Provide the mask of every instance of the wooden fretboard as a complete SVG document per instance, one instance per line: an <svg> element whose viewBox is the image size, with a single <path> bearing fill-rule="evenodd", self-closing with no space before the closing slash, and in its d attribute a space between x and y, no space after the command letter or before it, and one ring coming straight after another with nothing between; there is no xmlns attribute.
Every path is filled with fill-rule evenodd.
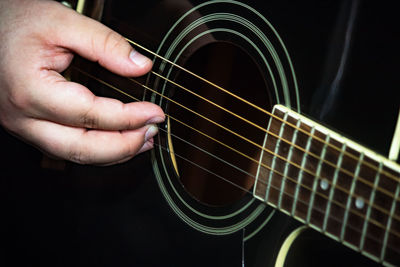
<svg viewBox="0 0 400 267"><path fill-rule="evenodd" d="M377 261L389 266L400 264L400 166L393 162L357 144L281 105L276 105L273 110L275 117L270 120L259 164L254 191L255 197L277 208L313 228Z"/></svg>

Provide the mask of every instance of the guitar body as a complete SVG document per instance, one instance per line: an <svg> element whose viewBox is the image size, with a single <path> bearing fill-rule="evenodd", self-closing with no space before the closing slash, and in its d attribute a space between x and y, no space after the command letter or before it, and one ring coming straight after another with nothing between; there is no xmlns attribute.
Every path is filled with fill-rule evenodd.
<svg viewBox="0 0 400 267"><path fill-rule="evenodd" d="M101 21L127 38L156 53L168 61L135 47L154 60L154 71L167 79L151 74L138 80L144 87L110 73L79 58L74 64L97 78L124 90L138 99L157 103L171 116L161 126L154 151L139 156L126 163L109 167L81 166L69 163L58 163L49 167L39 152L2 132L7 158L2 160L1 196L4 204L3 237L5 266L207 266L274 266L279 263L288 266L373 266L377 263L313 230L301 228L303 224L252 197L254 181L260 150L194 113L205 114L212 120L232 128L242 136L247 136L262 146L265 134L190 93L179 86L187 88L257 124L267 127L269 119L266 115L173 65L182 66L224 89L269 111L277 104L282 104L338 131L382 155L388 155L399 110L399 94L396 65L400 57L395 13L389 9L358 1L327 1L319 3L293 3L289 1L185 1L177 0L105 1L95 8L87 8L87 15L95 14ZM97 94L129 101L133 100L114 91L108 86L77 71L72 71L71 78L86 85ZM257 162L231 152L232 148L243 151ZM228 154L236 154L226 158L231 164L219 160ZM224 140L224 145L209 139ZM204 136L202 129L212 129Z"/></svg>

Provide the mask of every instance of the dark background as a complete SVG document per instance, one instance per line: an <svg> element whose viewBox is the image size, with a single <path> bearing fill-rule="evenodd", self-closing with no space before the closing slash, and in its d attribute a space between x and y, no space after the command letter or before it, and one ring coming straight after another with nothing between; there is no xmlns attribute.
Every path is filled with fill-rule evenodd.
<svg viewBox="0 0 400 267"><path fill-rule="evenodd" d="M233 257L223 256L220 247L225 242L213 237L211 241L197 246L217 261L211 263L205 258L198 257L199 253L192 250L191 234L197 240L202 240L201 234L192 234L183 223L175 219L159 192L153 176L148 152L125 164L109 167L79 166L68 162L63 170L42 168L43 155L32 147L21 142L1 128L0 197L0 266L103 266L164 266L166 262L174 262L174 266L220 266L222 257L227 264ZM271 21L284 40L293 61L301 93L302 112L312 117L382 154L387 156L400 104L399 82L400 36L397 10L391 1L312 1L308 2L276 1L262 1L263 14ZM331 92L341 58L351 15L355 14L349 44L348 56L344 58L344 71L336 92ZM145 10L144 2L130 1L115 2L115 9L123 4L140 6ZM132 8L120 9L122 16ZM150 6L160 1L146 1ZM248 1L257 5L257 1ZM231 238L240 240L240 236ZM136 19L141 20L140 13Z"/></svg>

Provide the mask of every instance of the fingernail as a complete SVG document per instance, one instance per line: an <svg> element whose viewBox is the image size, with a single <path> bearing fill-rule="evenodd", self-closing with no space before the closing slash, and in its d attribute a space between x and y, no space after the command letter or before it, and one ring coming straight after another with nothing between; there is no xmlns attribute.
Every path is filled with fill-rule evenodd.
<svg viewBox="0 0 400 267"><path fill-rule="evenodd" d="M157 117L154 117L150 119L145 123L147 124L154 124L161 123L166 119L163 117L155 116Z"/></svg>
<svg viewBox="0 0 400 267"><path fill-rule="evenodd" d="M152 124L147 130L145 134L145 140L146 142L153 137L158 133L158 127L156 125Z"/></svg>
<svg viewBox="0 0 400 267"><path fill-rule="evenodd" d="M135 50L132 50L129 56L132 62L138 66L141 67L146 65L152 62L151 61L151 60L145 56L141 54Z"/></svg>

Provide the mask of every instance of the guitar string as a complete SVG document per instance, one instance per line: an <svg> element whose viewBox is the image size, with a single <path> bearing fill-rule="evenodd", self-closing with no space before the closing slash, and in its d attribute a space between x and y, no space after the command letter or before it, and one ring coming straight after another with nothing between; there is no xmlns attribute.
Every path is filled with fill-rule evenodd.
<svg viewBox="0 0 400 267"><path fill-rule="evenodd" d="M268 169L270 171L282 176L282 178L286 178L295 184L297 184L311 192L314 192L313 189L306 185L300 183L295 179L288 176L276 170L274 170L270 167L262 163L260 164L257 160L235 149L216 139L187 124L175 118L170 115L167 115L169 118L174 120L188 128L204 136L225 147L235 152L259 165L264 168ZM367 221L375 225L379 228L385 230L386 227L379 222L371 218L370 217ZM349 211L354 214L363 219L366 217L353 208L350 208ZM342 208L346 210L345 206L336 200L332 199L331 202ZM315 194L316 194L324 198L326 200L330 201L325 195L315 190ZM389 230L389 232L400 238L400 233L394 230ZM260 183L267 186L267 182L260 181ZM278 191L283 191L280 189L274 188ZM274 187L271 183L269 186ZM253 176L254 180L257 178Z"/></svg>
<svg viewBox="0 0 400 267"><path fill-rule="evenodd" d="M191 109L186 107L179 103L149 87L133 79L127 78L130 80L140 86L150 91L175 104L180 106L185 109L202 118L227 131L233 134L255 146L281 159L282 160L287 162L299 169L304 171L320 180L325 179L328 184L331 185L333 184L326 178L316 174L309 170L302 167L296 163L294 163L278 154L273 153L265 148L254 142L221 125L202 115L196 112ZM364 202L378 210L379 210L387 215L390 215L390 212L384 208L379 206L375 204L371 204L368 199L365 199ZM354 198L361 197L361 196L355 193L351 193L346 189L339 185L335 185L335 189L338 189ZM285 139L274 134L274 137L281 140L285 140L290 146L292 143ZM392 217L400 221L400 216L394 214ZM307 154L307 150L303 150L306 154ZM372 189L375 189L375 185L374 185ZM338 166L334 165L335 169ZM269 130L267 132L272 134ZM396 197L396 201L398 200Z"/></svg>
<svg viewBox="0 0 400 267"><path fill-rule="evenodd" d="M225 178L221 176L178 154L169 150L161 145L155 143L153 144L168 152L173 154L195 166L201 169L234 186L245 192L252 194L252 192L245 188L232 182ZM98 78L93 76L82 70L75 67L73 68L77 70L91 78L127 96L136 101L140 101L139 99L116 87ZM371 236L367 230L365 238L363 239L368 238L375 241L379 244L383 244L375 236ZM224 160L208 152L207 154L225 163L232 168L235 165L228 163ZM374 220L370 219L368 221L374 224L379 228L385 230L385 226ZM285 191L282 192L279 188L272 184L270 186L274 189L283 193L290 197L295 198L294 196L289 193ZM362 235L362 234L358 229L353 226L348 224L345 228L349 228ZM333 215L329 214L328 218L332 219L340 223L341 221L339 218ZM312 210L320 212L323 215L324 211L313 205ZM339 202L333 200L332 203L343 208L346 208ZM390 231L388 232L400 238L400 234L395 231L388 230ZM175 138L179 138L180 140L190 144L192 147L192 144L177 136L171 133L170 134ZM308 203L301 199L298 199L298 202L302 203L307 206ZM298 217L294 216L298 220L299 220L307 224L311 224ZM297 181L287 176L285 177L292 181L295 185ZM307 189L311 192L311 188L300 184L300 185ZM168 131L159 127L160 130L168 134ZM165 115L174 120L177 120L171 116L167 114ZM247 171L241 170L244 174L249 174ZM357 215L364 219L363 215L358 213ZM285 211L283 208L277 207L277 209ZM252 157L246 156L257 163ZM276 173L284 177L282 173L278 172ZM255 180L254 175L250 174L251 177ZM183 125L195 129L186 124ZM267 203L270 205L274 205L275 204ZM274 171L270 167L269 170ZM234 168L238 169L236 166ZM389 244L390 248L392 246Z"/></svg>
<svg viewBox="0 0 400 267"><path fill-rule="evenodd" d="M117 88L106 82L91 75L84 71L77 68L75 69L77 69L81 72L90 77L117 91L126 95L130 97L132 97L132 96L122 90ZM186 124L186 126L200 133L209 138L211 138L215 141L218 142L228 148L237 152L239 152L238 151L207 135L198 130L191 127ZM289 177L275 170L273 170L268 166L261 164L263 167L268 169L273 172L277 173L283 177L287 178L293 182L296 183L298 182L294 179ZM265 150L269 153L273 155L281 158L281 160L285 161L289 163L291 162L284 158L283 158L279 155L275 154L275 153L268 150ZM349 196L354 197L355 194L352 194L346 190L340 187L336 186L335 190L336 189L338 188L345 192L349 194ZM351 211L359 216L363 218L364 215L360 214L358 211L354 210L349 210ZM155 92L170 101L175 101L164 96L157 92ZM313 190L305 185L300 185L306 188L310 191L313 192ZM318 192L314 192L320 195L325 198L326 198L326 196ZM145 89L153 91L151 88L144 86ZM175 120L178 120L171 116L167 114L165 114L169 117ZM377 225L381 223L374 221L370 221ZM341 205L342 207L346 209L345 206L343 206L340 202L339 206ZM246 157L253 160L254 161L251 157L247 156ZM312 175L317 178L319 178L315 175ZM375 208L377 208L372 205L370 206ZM379 227L384 228L382 225ZM136 100L138 99L134 98L132 98ZM243 156L244 154L240 152ZM299 168L303 169L302 167ZM180 123L182 123L181 120ZM256 163L258 163L257 160Z"/></svg>
<svg viewBox="0 0 400 267"><path fill-rule="evenodd" d="M129 97L137 101L141 101L122 90L117 88L114 86L76 67L73 67L77 70L91 78ZM180 121L168 114L166 116L183 124L187 127L189 127L194 130L215 141L236 152L237 152L258 164L258 161L243 153L238 151L219 141L184 123ZM261 163L261 166L283 177L288 179L294 183L297 184L296 180L278 171L274 170L270 167L266 165ZM370 218L368 221L374 224L379 228L385 229L387 227L380 223ZM352 208L350 208L349 211L362 218L365 219L364 215L360 213ZM332 200L332 202L341 207L345 209L347 208L339 202ZM311 192L313 192L312 188L302 184L298 184ZM400 237L400 233L393 230L388 230L399 237ZM318 192L314 192L324 198L329 200L325 195ZM273 152L266 150L269 153L275 156L282 157ZM283 158L280 159L289 163L291 163L287 159ZM350 197L354 197L355 194L351 194L351 193L347 191ZM152 89L145 86L143 87L148 90L154 90ZM314 176L318 179L317 175L312 175ZM263 182L264 185L268 185L267 184ZM372 205L371 207L377 208ZM166 98L168 97L162 96ZM338 187L334 188L337 189Z"/></svg>
<svg viewBox="0 0 400 267"><path fill-rule="evenodd" d="M301 151L308 155L310 155L316 159L323 162L336 169L344 173L369 186L373 189L380 191L386 195L395 198L394 194L387 190L383 188L378 188L372 183L366 180L359 175L354 176L354 174L343 168L339 166L339 167L334 163L320 157L312 152L307 150L288 140L256 124L225 108L198 94L175 82L154 71L150 71L150 73L155 75L195 96L220 109L251 125L269 134L278 139L279 139ZM321 176L320 179L326 179L326 177ZM133 79L129 79L136 83L138 82ZM287 122L286 120L280 119L282 121ZM327 178L329 185L331 183ZM141 87L145 85L140 84ZM310 136L316 136L314 135L307 135ZM395 200L400 200L399 198Z"/></svg>
<svg viewBox="0 0 400 267"><path fill-rule="evenodd" d="M192 164L196 165L200 168L211 173L215 176L246 192L251 193L250 191L232 182L227 179L220 176L203 167L199 166L196 163L192 162ZM99 79L97 79L101 83L108 86L129 97L137 101L141 101L140 100L130 95L124 91L115 87L114 89L112 85ZM378 222L370 218L368 221L374 224L379 228L386 231L386 227ZM383 244L375 237L369 235L367 230L365 237L364 235L364 241L366 237L375 241L379 244ZM362 239L362 234L355 228L351 225L346 225L346 229L351 228L360 234ZM387 231L395 236L400 237L399 233L390 229ZM328 219L329 217L339 222L342 221L333 216L328 215ZM312 206L312 210L316 210L322 213L325 213L316 207ZM168 149L161 146L162 145L154 144L165 150L171 153ZM293 215L297 219L307 224L311 224L299 218ZM187 161L191 161L175 153L174 154L183 159ZM340 203L336 201L331 201L335 204L344 207ZM284 191L282 193L294 198L295 197ZM273 185L271 185L276 191L282 191ZM389 243L388 246L393 249L396 250L398 249L392 247ZM308 204L300 199L301 200L298 202L302 202L306 205ZM357 215L365 219L363 216L358 213ZM161 128L159 129L167 133L167 131ZM281 210L285 210L281 208L275 207ZM295 183L297 181L290 180ZM284 176L283 173L279 175ZM270 206L274 204L269 203ZM251 177L255 178L252 174ZM306 187L310 191L312 190ZM173 119L171 116L167 115ZM229 163L228 165L232 167ZM92 76L95 79L97 78ZM288 179L290 178L286 176ZM352 210L349 211L352 212ZM83 72L85 71L80 71Z"/></svg>
<svg viewBox="0 0 400 267"><path fill-rule="evenodd" d="M267 152L274 156L278 157L283 161L289 163L299 169L305 171L318 179L319 178L321 179L320 175L316 175L316 173L313 173L307 169L305 169L297 164L294 164L289 160L267 149L262 147L256 143L244 137L245 140ZM196 112L195 112L179 103L165 96L151 88L136 81L132 79L128 79L133 81L144 88L153 92L159 95L167 100L177 104L183 107L189 111L195 114L204 118L214 124L218 126L221 125L211 120ZM366 198L365 203L387 215L388 215L395 219L399 220L399 217L395 214L391 215L390 212L379 206L370 203ZM334 185L334 189L338 189L347 194L351 197L355 198L360 197L358 194L349 192L348 190L338 185ZM110 87L111 85L85 72L86 74ZM269 166L262 166L274 172L278 172L276 170L272 170ZM231 132L233 131L222 126L224 130ZM237 152L238 151L226 145L224 145L228 148ZM122 90L114 87L113 89L121 92ZM295 182L295 179L286 176ZM285 177L282 173L278 173L283 177ZM330 184L332 183L328 180L325 180ZM234 135L241 136L233 132ZM311 191L314 191L310 188L307 188ZM79 71L84 72L83 69ZM192 130L198 130L193 128L192 128ZM361 214L360 217L365 216ZM218 141L215 138L214 141ZM247 156L248 158L252 157ZM240 152L240 154L244 154ZM171 117L170 115L167 116Z"/></svg>
<svg viewBox="0 0 400 267"><path fill-rule="evenodd" d="M172 151L161 145L154 142L154 145L175 156L204 171L209 173L222 180L232 185L249 194L253 194L251 191L241 186L234 183L220 175L192 161L185 157L178 154L174 151ZM232 164L209 152L204 150L181 138L175 135L176 134L168 133L173 137L178 139L186 144L195 148L224 163L231 167L236 169L239 168ZM383 245L383 241L378 240L377 236L370 235L368 231L364 235L364 240L368 238L369 239L376 242L379 245ZM360 242L362 237L362 231L358 228L352 225L345 226L360 235ZM282 192L279 188L274 185L271 185L272 188L294 199L295 197L288 192L284 191ZM298 216L292 214L292 217L308 226L312 224L306 221ZM328 220L333 220L339 223L343 222L339 218L333 215L328 215ZM267 204L283 212L287 212L287 210L266 201ZM312 206L312 212L315 211L320 212L322 215L326 212L319 207ZM400 253L400 248L394 247L390 244L387 246L392 249L398 253ZM240 171L249 176L255 179L257 178L252 174L240 169ZM301 199L297 201L307 206L310 204ZM160 128L160 130L168 134L167 130ZM326 229L325 232L330 233ZM323 233L321 228L320 231Z"/></svg>
<svg viewBox="0 0 400 267"><path fill-rule="evenodd" d="M219 90L230 95L235 98L264 113L279 120L284 123L302 132L307 135L312 137L316 140L348 156L358 161L358 157L346 151L342 151L342 149L338 147L333 144L325 142L326 141L304 130L289 122L285 121L279 117L264 109L242 98L223 88L200 76L173 62L152 51L137 43L125 37L124 37L127 41L133 45L138 47L168 63L197 78ZM380 172L397 182L400 182L400 178L395 176L389 172L383 170ZM380 171L377 167L366 161L362 160L361 163L376 171ZM346 170L348 175L353 175L352 173ZM387 193L391 194L388 190ZM373 184L371 182L370 186Z"/></svg>
<svg viewBox="0 0 400 267"><path fill-rule="evenodd" d="M358 180L366 184L372 188L371 190L377 190L389 196L398 201L399 199L394 196L395 195L383 188L378 187L374 184L366 180L359 175L355 176L351 172L336 165L324 159L322 159L318 156L311 152L307 151L300 147L295 144L291 144L289 140L279 137L275 134L268 131L259 126L256 126L254 123L250 122L254 126L260 128L269 133L276 138L282 140L288 144L293 146L307 154L311 155L315 158L320 160L335 168L336 168L357 180ZM378 205L370 204L368 199L362 198L364 202L378 210L390 216L390 212L379 206ZM202 80L204 80L208 83L212 84L215 87L219 87L199 76L190 72L183 68L165 59L169 63L173 64L195 76ZM298 168L302 169L308 173L314 176L317 178L324 179L324 177L318 176L310 171L290 162L290 163ZM290 125L292 124L278 117L273 114L270 114L274 117L286 124ZM316 136L305 131L295 125L295 128L301 130L307 134L307 135L312 137L316 137ZM152 71L150 72L170 82L173 82L166 78L161 75ZM344 192L349 193L347 190L336 184L336 188ZM172 83L189 92L193 92L191 91L175 83ZM393 214L392 217L400 221L400 216ZM349 196L362 197L354 193ZM331 182L325 178L326 182L331 185ZM257 144L252 144L261 147L261 149L266 150ZM197 115L205 119L204 117L194 112ZM229 112L234 116L237 115L231 112ZM324 141L323 141L324 144L330 145ZM346 151L339 150L345 153L346 155ZM361 163L362 165L364 161L362 159ZM137 81L130 79L133 81L137 83ZM212 101L205 100L210 103ZM385 171L381 171L381 173L385 173ZM143 87L145 85L139 84ZM223 110L227 111L226 109L222 108ZM248 119L245 121L249 123ZM248 138L244 140L249 141ZM356 159L355 155L352 157ZM221 127L221 125L215 125ZM204 100L206 99L200 97ZM228 131L232 133L229 129ZM236 117L241 118L237 116L236 116Z"/></svg>
<svg viewBox="0 0 400 267"><path fill-rule="evenodd" d="M248 123L281 140L311 156L329 165L355 179L371 187L371 190L377 190L391 197L397 201L399 200L393 193L381 187L378 187L373 183L365 179L359 175L354 176L354 174L346 169L339 167L335 164L325 159L320 158L319 156L310 151L306 151L304 148L292 143L284 138L280 137L264 128L251 122L228 110L197 94L159 74L151 70L151 73L175 85L188 92L189 92L215 106ZM309 136L313 137L322 143L332 147L331 143L328 143L316 136L271 113L237 96L223 88L188 70L178 65L140 45L126 38L126 40L132 44L137 46L146 51L173 65L220 90L254 107L290 126L297 130L299 130ZM390 173L384 170L379 173L381 174L385 174L395 181L399 182L398 178L394 176ZM352 158L358 160L357 157L348 152L341 149L335 149L338 151L346 155L352 155ZM377 209L380 209L383 213L389 214L389 212L380 207L375 205ZM364 164L368 166L364 160L360 160L360 166ZM375 166L370 164L374 170L379 171ZM332 183L324 177L319 177L322 179L326 179L330 185ZM394 215L399 220L400 220L400 216ZM369 202L366 198L364 201ZM306 170L308 173L313 174Z"/></svg>

